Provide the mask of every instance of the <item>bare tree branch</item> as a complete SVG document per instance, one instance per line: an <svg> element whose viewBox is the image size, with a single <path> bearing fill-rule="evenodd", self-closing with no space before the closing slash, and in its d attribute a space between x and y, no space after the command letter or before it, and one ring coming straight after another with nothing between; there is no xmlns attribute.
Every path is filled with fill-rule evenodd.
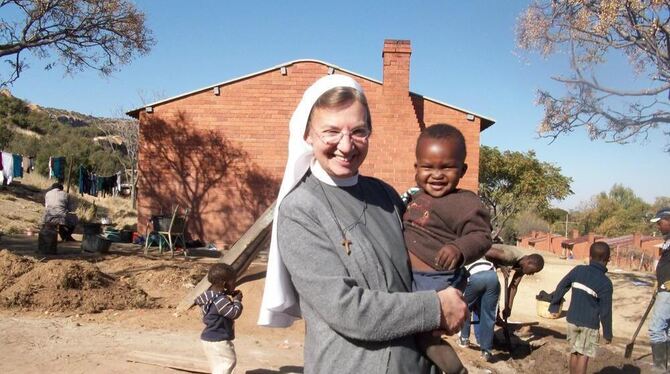
<svg viewBox="0 0 670 374"><path fill-rule="evenodd" d="M539 135L553 140L584 126L590 138L622 143L646 140L651 130L668 128L670 121L668 94L670 90L670 0L625 0L617 1L595 0L538 0L529 6L521 16L517 25L517 42L521 49L538 52L545 56L558 52L560 47L566 47L571 65L571 75L552 78L563 84L568 91L559 98L545 91L538 91L538 104L544 106L544 117L538 129ZM611 86L600 82L596 73L608 58L617 53L627 58L632 70L631 76L644 78L645 87L638 89Z"/></svg>
<svg viewBox="0 0 670 374"><path fill-rule="evenodd" d="M0 15L0 57L15 56L10 62L11 71L4 77L0 76L0 86L8 85L17 79L26 66L19 56L24 51L29 51L39 58L47 60L45 68L51 68L57 64L62 65L67 74L89 68L108 75L121 65L129 63L134 57L148 53L155 42L145 24L144 14L137 10L129 0L2 0L0 4L0 10L6 7L20 13L21 23L10 22ZM55 54L53 59L51 53Z"/></svg>

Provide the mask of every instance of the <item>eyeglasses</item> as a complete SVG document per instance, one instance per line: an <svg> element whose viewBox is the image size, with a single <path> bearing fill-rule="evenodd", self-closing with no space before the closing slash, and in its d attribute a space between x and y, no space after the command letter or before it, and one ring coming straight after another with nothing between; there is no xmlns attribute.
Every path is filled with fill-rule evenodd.
<svg viewBox="0 0 670 374"><path fill-rule="evenodd" d="M351 142L358 144L363 144L367 142L371 134L371 130L366 127L361 127L354 130L350 132L341 132L333 130L328 130L322 133L316 135L327 145L337 145L342 139L346 134L348 136Z"/></svg>

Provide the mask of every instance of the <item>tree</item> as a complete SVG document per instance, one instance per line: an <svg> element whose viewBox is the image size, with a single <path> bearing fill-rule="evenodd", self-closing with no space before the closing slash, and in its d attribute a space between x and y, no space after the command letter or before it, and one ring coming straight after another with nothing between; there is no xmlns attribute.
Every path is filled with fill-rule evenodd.
<svg viewBox="0 0 670 374"><path fill-rule="evenodd" d="M670 197L666 196L661 196L663 197L657 197L652 205L652 214L663 208L670 207Z"/></svg>
<svg viewBox="0 0 670 374"><path fill-rule="evenodd" d="M100 71L104 75L110 74L119 65L127 64L138 54L147 54L155 42L145 24L144 14L136 9L134 5L126 0L0 0L0 11L3 15L0 19L0 57L11 57L5 61L11 66L11 73L0 78L0 87L14 82L27 67L22 53L29 51L39 58L47 60L46 70L60 64L68 74L88 68ZM50 58L53 53L58 58Z"/></svg>
<svg viewBox="0 0 670 374"><path fill-rule="evenodd" d="M560 168L548 163L539 161L532 150L526 153L507 151L502 152L495 148L482 146L480 152L480 164L479 187L480 196L491 212L492 224L494 229L493 236L498 236L509 219L526 209L534 209L540 212L547 210L552 199L560 200L572 193L570 189L571 178L563 176L560 172Z"/></svg>
<svg viewBox="0 0 670 374"><path fill-rule="evenodd" d="M670 0L539 0L528 7L519 19L517 26L517 42L521 49L539 52L546 57L563 48L570 58L570 75L552 78L565 85L567 92L563 97L557 97L545 90L538 91L538 103L544 106L544 117L538 129L540 135L554 139L564 133L569 133L580 127L585 127L590 138L622 143L648 138L651 129L663 129L665 134L669 135L670 113L668 109L668 92L670 88ZM640 89L630 89L608 84L596 76L596 71L614 56L626 57L631 68L631 78L646 77Z"/></svg>
<svg viewBox="0 0 670 374"><path fill-rule="evenodd" d="M131 195L132 207L136 208L137 165L139 153L139 122L132 120L111 120L98 123L97 127L106 135L103 139L106 144L113 152L112 152L124 168L131 171L130 175Z"/></svg>
<svg viewBox="0 0 670 374"><path fill-rule="evenodd" d="M591 198L590 202L580 209L577 217L582 232L593 232L610 237L620 236L636 232L645 233L650 233L653 227L648 221L650 209L650 205L645 202L635 194L633 190L620 184L615 184L608 193L603 192Z"/></svg>
<svg viewBox="0 0 670 374"><path fill-rule="evenodd" d="M508 221L500 235L503 239L505 243L516 244L517 238L527 235L534 231L543 232L550 232L551 228L550 224L544 218L539 216L535 210L531 209L520 211L520 212Z"/></svg>

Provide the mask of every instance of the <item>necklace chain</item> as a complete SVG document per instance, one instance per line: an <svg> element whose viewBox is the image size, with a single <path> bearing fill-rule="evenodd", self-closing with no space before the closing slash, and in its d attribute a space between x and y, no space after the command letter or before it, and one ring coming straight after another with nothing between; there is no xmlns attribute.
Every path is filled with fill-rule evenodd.
<svg viewBox="0 0 670 374"><path fill-rule="evenodd" d="M365 212L367 208L367 202L365 198L364 194L359 184L355 184L361 192L361 196L364 205L362 210L360 214L356 220L351 224L343 228L338 219L331 202L327 195L322 182L318 179L318 183L329 207L332 216L340 232L342 237L342 241L341 243L347 255L350 255L351 251L350 247L353 242L347 238L346 234L356 225L361 222L362 218L364 218Z"/></svg>

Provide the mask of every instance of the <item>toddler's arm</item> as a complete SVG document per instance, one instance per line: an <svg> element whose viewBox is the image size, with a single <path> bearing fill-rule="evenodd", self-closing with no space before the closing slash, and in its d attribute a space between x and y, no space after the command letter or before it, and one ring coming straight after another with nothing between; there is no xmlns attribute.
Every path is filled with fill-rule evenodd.
<svg viewBox="0 0 670 374"><path fill-rule="evenodd" d="M218 300L215 300L213 304L220 315L227 318L232 320L236 319L241 315L243 307L241 303L242 295L241 291L235 291L237 292L232 298L227 296L219 298Z"/></svg>

